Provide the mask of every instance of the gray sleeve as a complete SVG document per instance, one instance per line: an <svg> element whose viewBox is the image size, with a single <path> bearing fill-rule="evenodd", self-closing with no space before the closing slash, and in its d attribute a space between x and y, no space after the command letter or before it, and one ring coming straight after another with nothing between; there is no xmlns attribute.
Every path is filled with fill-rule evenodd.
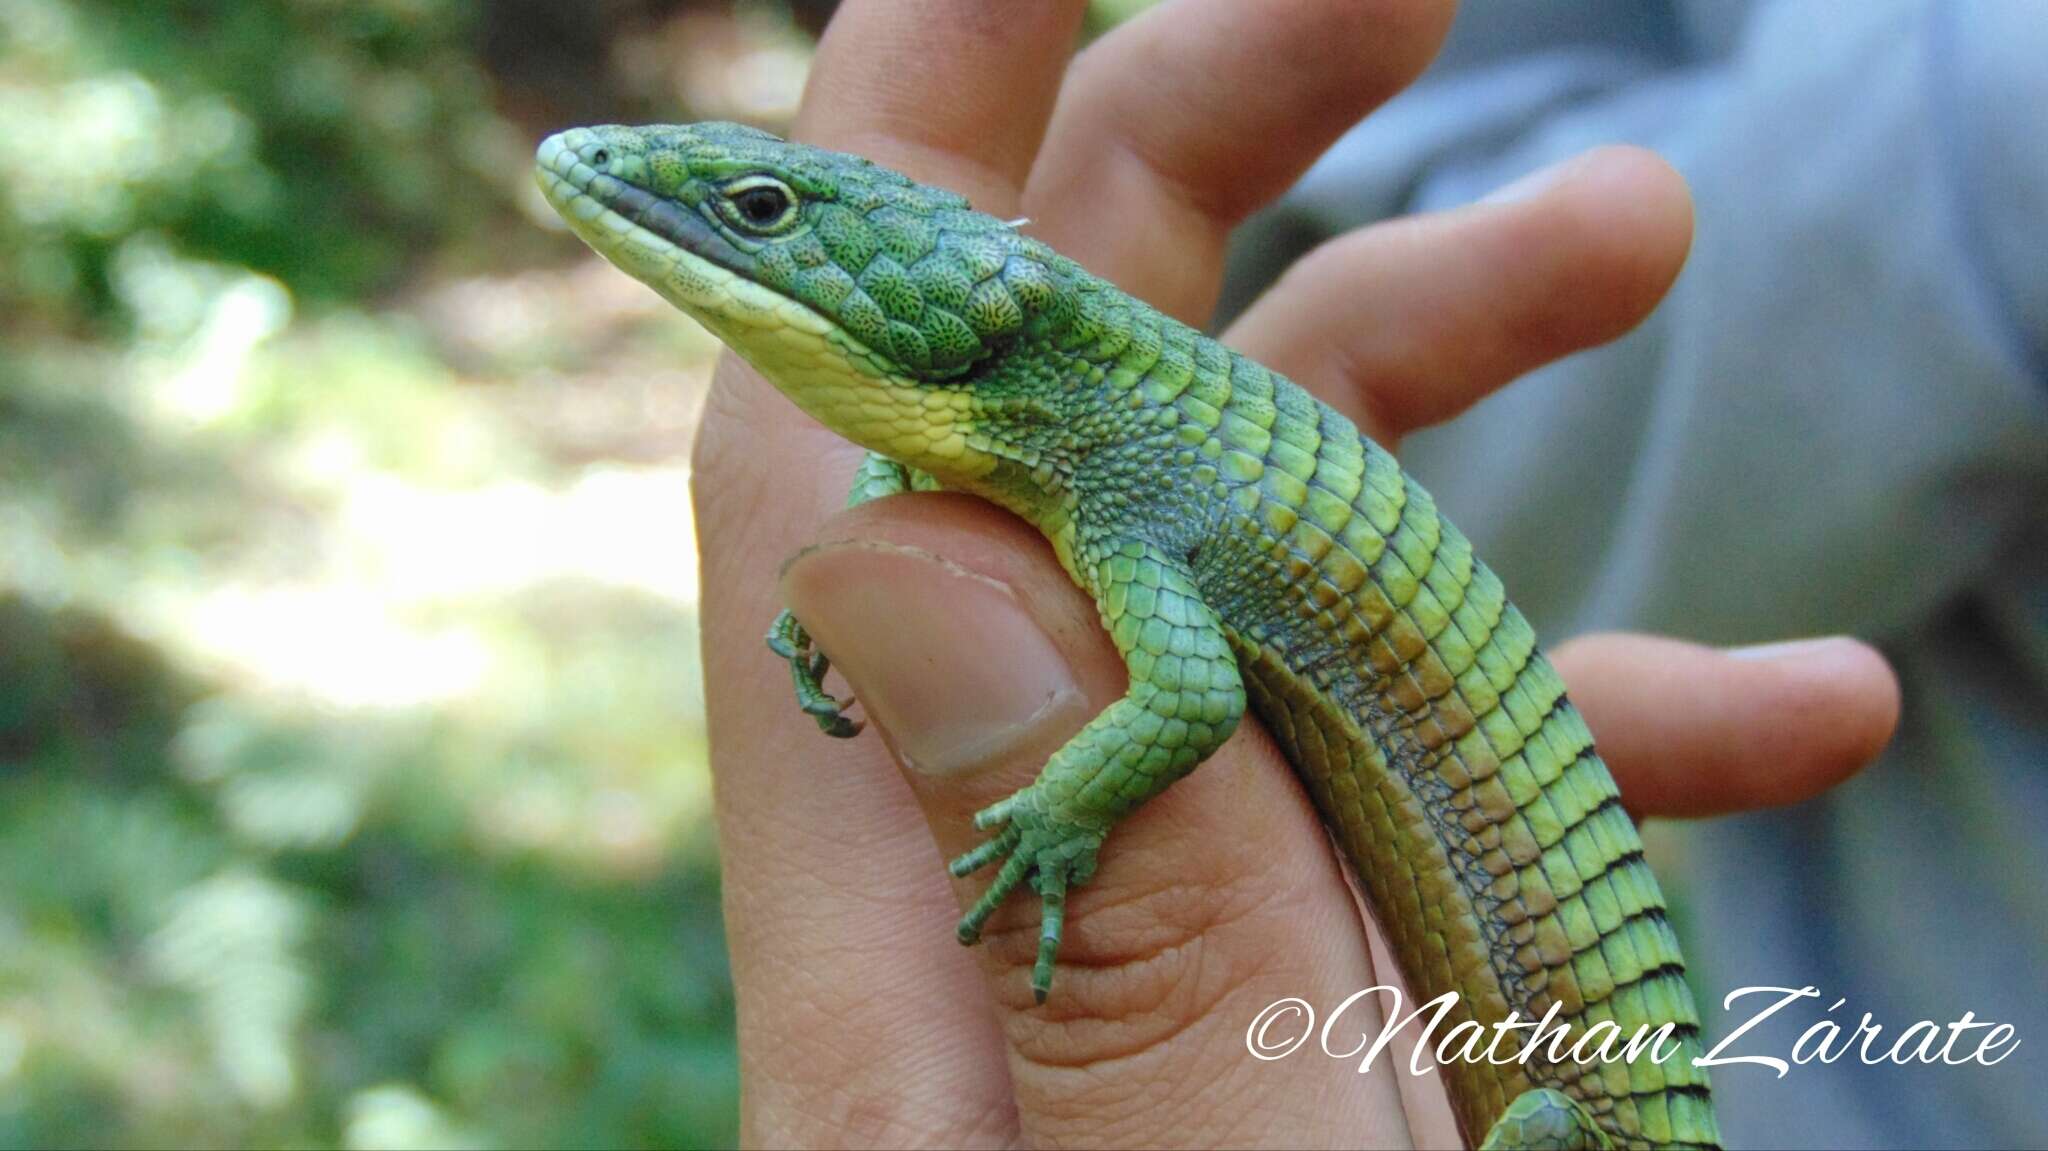
<svg viewBox="0 0 2048 1151"><path fill-rule="evenodd" d="M1638 626L1726 642L1830 631L1882 635L1920 617L2001 560L2048 494L2048 384L2041 351L2048 331L2048 138L2038 127L2048 96L2048 23L2032 5L1892 1L1857 5L1772 4L1755 9L1728 56L1709 65L1659 69L1549 104L1495 146L1436 156L1413 172L1404 208L1448 207L1598 142L1636 142L1659 150L1691 180L1699 212L1694 254L1671 296L1638 333L1530 376L1450 426L1412 437L1403 455L1547 629ZM1341 198L1341 154L1313 172L1296 197L1313 210Z"/></svg>

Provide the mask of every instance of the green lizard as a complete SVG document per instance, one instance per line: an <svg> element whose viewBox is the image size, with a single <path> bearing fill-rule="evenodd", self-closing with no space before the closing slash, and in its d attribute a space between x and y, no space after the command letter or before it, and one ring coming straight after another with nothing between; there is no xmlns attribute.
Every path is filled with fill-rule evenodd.
<svg viewBox="0 0 2048 1151"><path fill-rule="evenodd" d="M1041 947L1032 982L1041 1002L1051 984L1068 891L1090 879L1110 828L1220 747L1249 705L1274 733L1350 861L1418 999L1457 993L1445 1026L1554 1015L1576 1037L1605 1022L1625 1035L1670 1024L1677 1054L1655 1061L1452 1061L1442 1071L1463 1132L1491 1147L1712 1146L1719 1140L1699 1051L1699 1019L1658 887L1587 728L1499 582L1388 453L1295 384L1135 299L960 197L867 162L730 124L570 129L541 144L537 175L545 196L589 245L708 327L813 417L868 450L848 503L930 486L973 493L1012 511L1045 533L1068 574L1093 597L1130 674L1129 692L1056 752L1032 785L975 816L992 837L951 865L956 876L1000 863L996 878L959 924L969 944L1002 900L1027 881L1042 900ZM790 662L800 704L833 736L859 730L821 683L827 660L785 612L769 641Z"/></svg>

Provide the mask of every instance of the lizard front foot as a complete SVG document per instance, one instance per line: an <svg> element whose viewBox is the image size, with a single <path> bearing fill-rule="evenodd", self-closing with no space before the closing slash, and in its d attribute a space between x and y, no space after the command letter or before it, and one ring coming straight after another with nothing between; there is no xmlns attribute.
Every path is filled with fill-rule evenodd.
<svg viewBox="0 0 2048 1151"><path fill-rule="evenodd" d="M1028 787L975 815L976 828L997 831L996 837L957 858L948 867L953 876L962 877L1002 860L1003 864L994 881L960 920L956 934L963 945L978 942L983 926L1003 900L1026 878L1041 898L1042 911L1039 949L1031 981L1037 1003L1046 1002L1062 934L1067 890L1087 881L1096 870L1097 854L1108 829L1069 822L1045 812L1036 787Z"/></svg>
<svg viewBox="0 0 2048 1151"><path fill-rule="evenodd" d="M852 738L863 729L862 721L849 718L843 713L853 700L840 701L825 691L822 681L831 664L824 653L816 650L808 633L789 611L784 610L776 617L766 637L767 646L777 655L789 662L797 701L803 711L812 716L824 734L838 738Z"/></svg>

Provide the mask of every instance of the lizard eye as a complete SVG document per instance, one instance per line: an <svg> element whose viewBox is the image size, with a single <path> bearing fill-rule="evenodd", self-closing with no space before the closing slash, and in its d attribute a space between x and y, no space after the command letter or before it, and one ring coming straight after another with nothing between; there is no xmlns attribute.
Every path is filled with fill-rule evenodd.
<svg viewBox="0 0 2048 1151"><path fill-rule="evenodd" d="M735 227L751 233L764 234L778 232L795 221L795 198L786 186L770 177L758 176L739 181L724 190L724 214Z"/></svg>
<svg viewBox="0 0 2048 1151"><path fill-rule="evenodd" d="M771 187L760 187L746 190L735 197L735 205L749 222L758 225L766 225L778 220L788 206L787 198L778 190Z"/></svg>

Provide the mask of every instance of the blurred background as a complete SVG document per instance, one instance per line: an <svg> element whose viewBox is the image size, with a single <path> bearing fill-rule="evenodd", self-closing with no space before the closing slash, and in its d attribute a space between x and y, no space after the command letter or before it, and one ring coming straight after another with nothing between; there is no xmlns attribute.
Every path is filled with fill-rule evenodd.
<svg viewBox="0 0 2048 1151"><path fill-rule="evenodd" d="M686 488L688 448L716 343L568 237L533 189L530 151L541 135L572 123L717 118L786 126L830 4L714 0L280 0L248 3L8 0L0 4L0 1146L702 1146L733 1142L737 1085L698 683L696 561Z"/></svg>

